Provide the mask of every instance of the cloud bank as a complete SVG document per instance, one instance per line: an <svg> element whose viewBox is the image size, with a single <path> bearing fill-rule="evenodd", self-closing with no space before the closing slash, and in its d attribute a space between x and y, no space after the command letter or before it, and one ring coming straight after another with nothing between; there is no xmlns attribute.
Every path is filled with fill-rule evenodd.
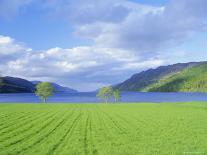
<svg viewBox="0 0 207 155"><path fill-rule="evenodd" d="M92 40L94 44L90 46L80 46L66 49L59 47L39 51L33 50L7 36L0 36L0 57L3 64L0 65L0 69L7 75L23 76L32 79L40 79L45 80L60 81L64 84L83 90L92 90L105 85L116 83L128 77L132 74L147 68L153 68L163 64L169 63L169 59L172 57L184 56L183 52L180 54L175 51L170 51L171 48L181 45L196 34L200 32L205 33L207 29L207 0L171 0L164 6L158 7L136 3L128 0L63 0L38 0L40 7L45 9L48 14L58 20L66 20L74 27L74 35L88 40ZM13 16L19 12L22 8L28 5L33 1L22 1L14 0L8 1L2 0L0 4L0 18L7 18L7 15Z"/></svg>
<svg viewBox="0 0 207 155"><path fill-rule="evenodd" d="M2 70L4 74L9 75L22 77L26 77L33 80L38 79L55 81L62 78L61 82L75 83L74 85L70 84L72 86L81 89L83 85L90 84L92 88L86 88L92 90L100 86L111 84L112 78L114 78L113 82L117 82L117 79L126 71L132 70L140 68L151 67L160 65L162 61L152 59L142 62L138 63L139 59L131 52L119 49L106 48L98 47L89 47L85 46L72 48L70 49L54 48L43 51L35 51L20 44L11 38L6 36L0 36L0 56L5 61L0 66L0 70Z"/></svg>

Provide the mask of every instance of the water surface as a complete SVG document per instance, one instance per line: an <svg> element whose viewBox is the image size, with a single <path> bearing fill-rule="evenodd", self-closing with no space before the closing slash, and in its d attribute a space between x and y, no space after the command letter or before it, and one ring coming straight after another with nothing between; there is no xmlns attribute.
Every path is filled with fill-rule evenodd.
<svg viewBox="0 0 207 155"><path fill-rule="evenodd" d="M129 92L123 92L122 95L122 102L179 102L200 101L207 101L207 94L203 93L155 93ZM93 103L102 102L96 97L96 93L92 92L88 92L90 93L57 93L53 96L48 99L48 102L55 103ZM3 103L13 103L11 102L20 103L36 103L40 102L40 99L34 94L26 93L22 93L24 94L0 94L0 102Z"/></svg>

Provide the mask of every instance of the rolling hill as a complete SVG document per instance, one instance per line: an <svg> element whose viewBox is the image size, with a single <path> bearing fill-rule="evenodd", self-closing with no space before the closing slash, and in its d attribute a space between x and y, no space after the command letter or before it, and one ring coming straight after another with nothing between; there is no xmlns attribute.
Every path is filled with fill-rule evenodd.
<svg viewBox="0 0 207 155"><path fill-rule="evenodd" d="M35 90L35 85L29 81L24 79L14 77L10 77L6 76L7 77L2 77L2 82L4 83L0 85L0 93L33 93Z"/></svg>
<svg viewBox="0 0 207 155"><path fill-rule="evenodd" d="M34 81L32 82L21 78L13 77L6 76L1 78L3 84L0 85L0 93L34 93L35 91L36 84L40 82L41 81ZM61 86L55 83L51 83L55 89L55 92L68 92L73 93L77 92L76 90L66 87Z"/></svg>
<svg viewBox="0 0 207 155"><path fill-rule="evenodd" d="M207 74L207 62L192 62L188 63L182 63L166 66L162 66L155 69L150 69L134 75L129 79L125 81L124 82L114 86L114 88L119 89L123 91L132 91L153 92L165 92L194 91L203 91L205 90L205 86L201 87L202 83L205 83Z"/></svg>
<svg viewBox="0 0 207 155"><path fill-rule="evenodd" d="M66 87L65 87L55 83L51 83L54 88L55 88L55 92L64 92L75 93L79 91ZM42 81L31 81L32 83L36 85Z"/></svg>

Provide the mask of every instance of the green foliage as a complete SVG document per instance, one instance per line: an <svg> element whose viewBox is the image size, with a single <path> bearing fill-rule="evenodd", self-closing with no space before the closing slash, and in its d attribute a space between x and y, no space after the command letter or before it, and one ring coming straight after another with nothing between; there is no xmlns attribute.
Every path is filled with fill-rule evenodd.
<svg viewBox="0 0 207 155"><path fill-rule="evenodd" d="M121 99L121 93L119 89L115 89L113 92L113 97L114 95L115 102L119 102Z"/></svg>
<svg viewBox="0 0 207 155"><path fill-rule="evenodd" d="M81 154L120 155L175 155L186 154L183 152L199 152L206 155L207 137L206 139L207 123L207 103L188 103L166 104L155 104L103 104L43 104L0 104L0 155L15 154L35 155L54 154L64 154L66 155Z"/></svg>
<svg viewBox="0 0 207 155"><path fill-rule="evenodd" d="M42 82L40 83L36 86L36 90L35 94L40 97L43 101L45 103L48 97L53 95L54 89L52 85L50 83L46 82Z"/></svg>
<svg viewBox="0 0 207 155"><path fill-rule="evenodd" d="M145 91L149 91L166 92L207 92L207 64L203 64L195 67L189 68L186 69L181 72L171 76L164 78L160 80L156 83L151 85L146 88L145 87Z"/></svg>
<svg viewBox="0 0 207 155"><path fill-rule="evenodd" d="M97 97L104 100L106 104L107 102L108 104L109 98L110 100L113 96L113 88L111 87L104 87L100 89L97 95Z"/></svg>

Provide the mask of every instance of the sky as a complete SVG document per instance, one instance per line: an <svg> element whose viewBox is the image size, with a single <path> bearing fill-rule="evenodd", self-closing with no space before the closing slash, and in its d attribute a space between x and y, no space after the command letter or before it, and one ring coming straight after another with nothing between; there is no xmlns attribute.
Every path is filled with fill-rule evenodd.
<svg viewBox="0 0 207 155"><path fill-rule="evenodd" d="M207 0L201 0L103 0L0 0L0 71L3 76L11 76L23 78L30 80L37 80L53 82L76 89L80 91L92 91L104 86L116 84L125 80L132 75L141 71L160 66L183 62L202 61L207 61Z"/></svg>

